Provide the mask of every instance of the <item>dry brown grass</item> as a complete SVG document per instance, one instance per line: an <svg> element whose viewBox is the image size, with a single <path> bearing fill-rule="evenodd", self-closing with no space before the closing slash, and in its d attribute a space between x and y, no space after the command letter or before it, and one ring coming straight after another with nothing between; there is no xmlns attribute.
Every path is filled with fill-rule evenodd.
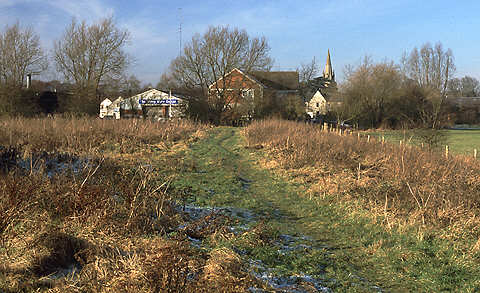
<svg viewBox="0 0 480 293"><path fill-rule="evenodd" d="M72 153L101 152L116 147L120 153L136 152L140 146L151 145L163 142L174 141L186 138L200 129L207 127L187 120L181 120L162 123L135 119L107 120L87 118L65 118L57 117L55 118L5 118L0 121L0 145L20 147L34 152L39 151L55 152L62 151Z"/></svg>
<svg viewBox="0 0 480 293"><path fill-rule="evenodd" d="M358 139L356 135L340 135L332 133L325 133L317 126L277 120L269 120L253 123L244 131L250 145L266 147L271 153L271 157L278 165L296 176L303 173L302 180L310 185L309 196L337 195L340 201L359 201L372 212L375 217L385 217L385 226L420 225L426 227L448 228L443 230L447 238L468 234L477 238L480 234L478 218L480 214L480 165L475 160L450 156L447 160L443 154L420 149L416 147L387 144L372 140L368 143L365 138Z"/></svg>
<svg viewBox="0 0 480 293"><path fill-rule="evenodd" d="M190 245L186 236L189 232L203 238L215 238L228 237L226 225L230 219L220 215L213 215L190 224L175 239L164 237L168 233L177 230L183 218L174 204L174 198L169 189L169 177L148 160L151 154L169 153L175 142L198 139L207 126L185 121L160 123L138 120L105 121L96 119L80 118L31 119L15 118L0 121L0 174L0 292L7 292L195 292L217 291L230 292L246 291L251 281L234 251L206 253ZM67 169L51 173L50 161L69 163L86 157L76 170ZM171 165L178 164L172 156ZM151 149L161 148L157 153ZM126 163L125 156L131 159Z"/></svg>
<svg viewBox="0 0 480 293"><path fill-rule="evenodd" d="M83 275L89 266L100 258L105 264L96 269L103 271L126 261L125 256L139 257L136 250L122 248L117 242L126 242L150 235L161 235L179 225L179 217L171 205L171 199L164 184L157 185L151 172L140 168L135 172L116 166L111 162L102 161L93 175L92 168L87 168L77 175L63 174L50 178L41 173L34 173L29 176L23 176L12 172L0 177L0 190L2 197L8 199L1 202L1 208L8 211L10 216L5 215L1 217L6 224L2 236L3 250L0 254L0 263L4 264L2 277L6 279L4 284L13 284L7 290L33 290L37 288L61 288L75 285L83 291L91 285L98 286L92 291L103 291L103 283ZM72 267L81 270L80 275L70 278L51 279L49 275ZM99 254L107 246L107 251L116 252L117 256ZM144 256L137 265L141 265L148 256ZM111 275L106 274L105 279L114 280ZM21 280L18 284L13 280ZM112 269L112 274L118 272Z"/></svg>
<svg viewBox="0 0 480 293"><path fill-rule="evenodd" d="M246 271L240 257L233 251L227 248L212 250L205 265L201 279L204 285L202 286L212 292L220 292L224 291L229 292L246 292L250 284L254 282L251 276Z"/></svg>

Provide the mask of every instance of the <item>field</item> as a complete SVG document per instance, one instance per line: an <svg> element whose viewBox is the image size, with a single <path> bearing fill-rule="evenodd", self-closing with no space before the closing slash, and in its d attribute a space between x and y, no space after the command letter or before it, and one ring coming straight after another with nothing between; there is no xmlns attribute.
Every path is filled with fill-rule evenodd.
<svg viewBox="0 0 480 293"><path fill-rule="evenodd" d="M457 154L469 156L473 156L474 149L477 149L480 153L480 130L476 129L474 130L442 130L441 132L445 137L444 141L442 141L442 147L448 144L449 149L453 154ZM421 145L422 141L415 132L398 130L396 131L389 131L367 132L367 133L380 139L383 135L386 141L399 144L400 140L409 142L415 145Z"/></svg>
<svg viewBox="0 0 480 293"><path fill-rule="evenodd" d="M346 136L323 132L315 126L277 120L255 122L246 128L216 127L188 122L155 123L141 120L104 121L95 119L8 119L0 121L0 209L0 291L105 292L307 292L456 291L473 292L480 290L480 198L479 163L471 158L450 156L447 160L441 153L403 144L385 144L354 135Z"/></svg>

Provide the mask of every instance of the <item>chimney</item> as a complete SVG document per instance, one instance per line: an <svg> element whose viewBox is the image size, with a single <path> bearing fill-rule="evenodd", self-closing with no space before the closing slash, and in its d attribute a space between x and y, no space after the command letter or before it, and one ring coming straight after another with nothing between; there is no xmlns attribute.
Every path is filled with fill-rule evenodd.
<svg viewBox="0 0 480 293"><path fill-rule="evenodd" d="M27 74L26 87L28 90L31 86L31 80L32 74L28 73L30 74Z"/></svg>

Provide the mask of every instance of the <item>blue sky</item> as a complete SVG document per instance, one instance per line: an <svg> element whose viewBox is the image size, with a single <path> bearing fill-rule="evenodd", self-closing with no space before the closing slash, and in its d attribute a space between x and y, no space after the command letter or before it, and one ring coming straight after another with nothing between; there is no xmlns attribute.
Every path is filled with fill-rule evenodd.
<svg viewBox="0 0 480 293"><path fill-rule="evenodd" d="M129 70L144 83L156 84L170 62L179 52L179 24L181 18L183 44L187 43L195 33L203 33L211 25L228 25L246 30L252 36L265 36L270 44L272 56L275 60L274 70L293 70L303 63L307 63L315 56L323 67L328 47L331 51L333 66L340 80L343 76L343 67L348 64L357 65L363 56L369 55L378 61L386 58L398 62L403 52L427 42L435 43L441 41L445 47L453 50L457 67L456 76L469 75L480 79L480 1L404 0L325 0L314 1L266 0L215 1L209 0L186 1L76 0L0 0L0 29L19 20L20 24L33 26L40 38L45 49L50 50L54 41L60 37L72 18L93 22L103 17L113 16L119 26L130 31L131 41L126 49L137 60ZM54 72L44 78L54 78Z"/></svg>

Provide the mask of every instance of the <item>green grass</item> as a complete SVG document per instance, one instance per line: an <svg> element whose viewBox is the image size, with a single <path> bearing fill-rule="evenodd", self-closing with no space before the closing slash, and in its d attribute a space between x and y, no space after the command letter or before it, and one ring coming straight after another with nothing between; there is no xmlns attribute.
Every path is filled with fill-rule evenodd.
<svg viewBox="0 0 480 293"><path fill-rule="evenodd" d="M223 127L210 130L208 137L191 145L189 149L176 155L183 158L183 164L178 167L171 186L178 191L189 190L187 200L195 205L214 206L227 206L250 209L259 215L265 224L273 230L272 238L279 234L306 235L314 239L320 249L313 253L306 251L286 256L278 253L278 248L274 244L257 242L258 247L249 246L249 242L238 239L215 244L247 250L247 258L260 260L275 267L275 272L279 274L297 274L302 272L314 275L323 275L327 286L338 292L368 292L377 290L372 286L378 286L388 291L399 292L430 292L453 291L473 292L480 289L480 268L477 263L480 256L472 252L459 251L451 242L412 231L386 231L382 224L383 219L372 220L367 211L358 206L346 205L336 194L310 199L303 196L308 187L294 182L292 177L262 169L258 161L267 154L263 152L245 148L246 143L240 133L240 129ZM246 189L241 178L251 181Z"/></svg>
<svg viewBox="0 0 480 293"><path fill-rule="evenodd" d="M473 156L473 150L477 149L480 153L480 130L474 129L476 130L443 130L442 133L444 133L446 137L445 145L448 145L451 153L464 155ZM399 144L401 140L416 145L421 145L421 140L413 131L393 130L386 130L388 131L367 132L381 140L382 134L387 142Z"/></svg>
<svg viewBox="0 0 480 293"><path fill-rule="evenodd" d="M457 154L473 155L473 149L480 151L480 130L447 130L447 143L453 152L459 153Z"/></svg>

